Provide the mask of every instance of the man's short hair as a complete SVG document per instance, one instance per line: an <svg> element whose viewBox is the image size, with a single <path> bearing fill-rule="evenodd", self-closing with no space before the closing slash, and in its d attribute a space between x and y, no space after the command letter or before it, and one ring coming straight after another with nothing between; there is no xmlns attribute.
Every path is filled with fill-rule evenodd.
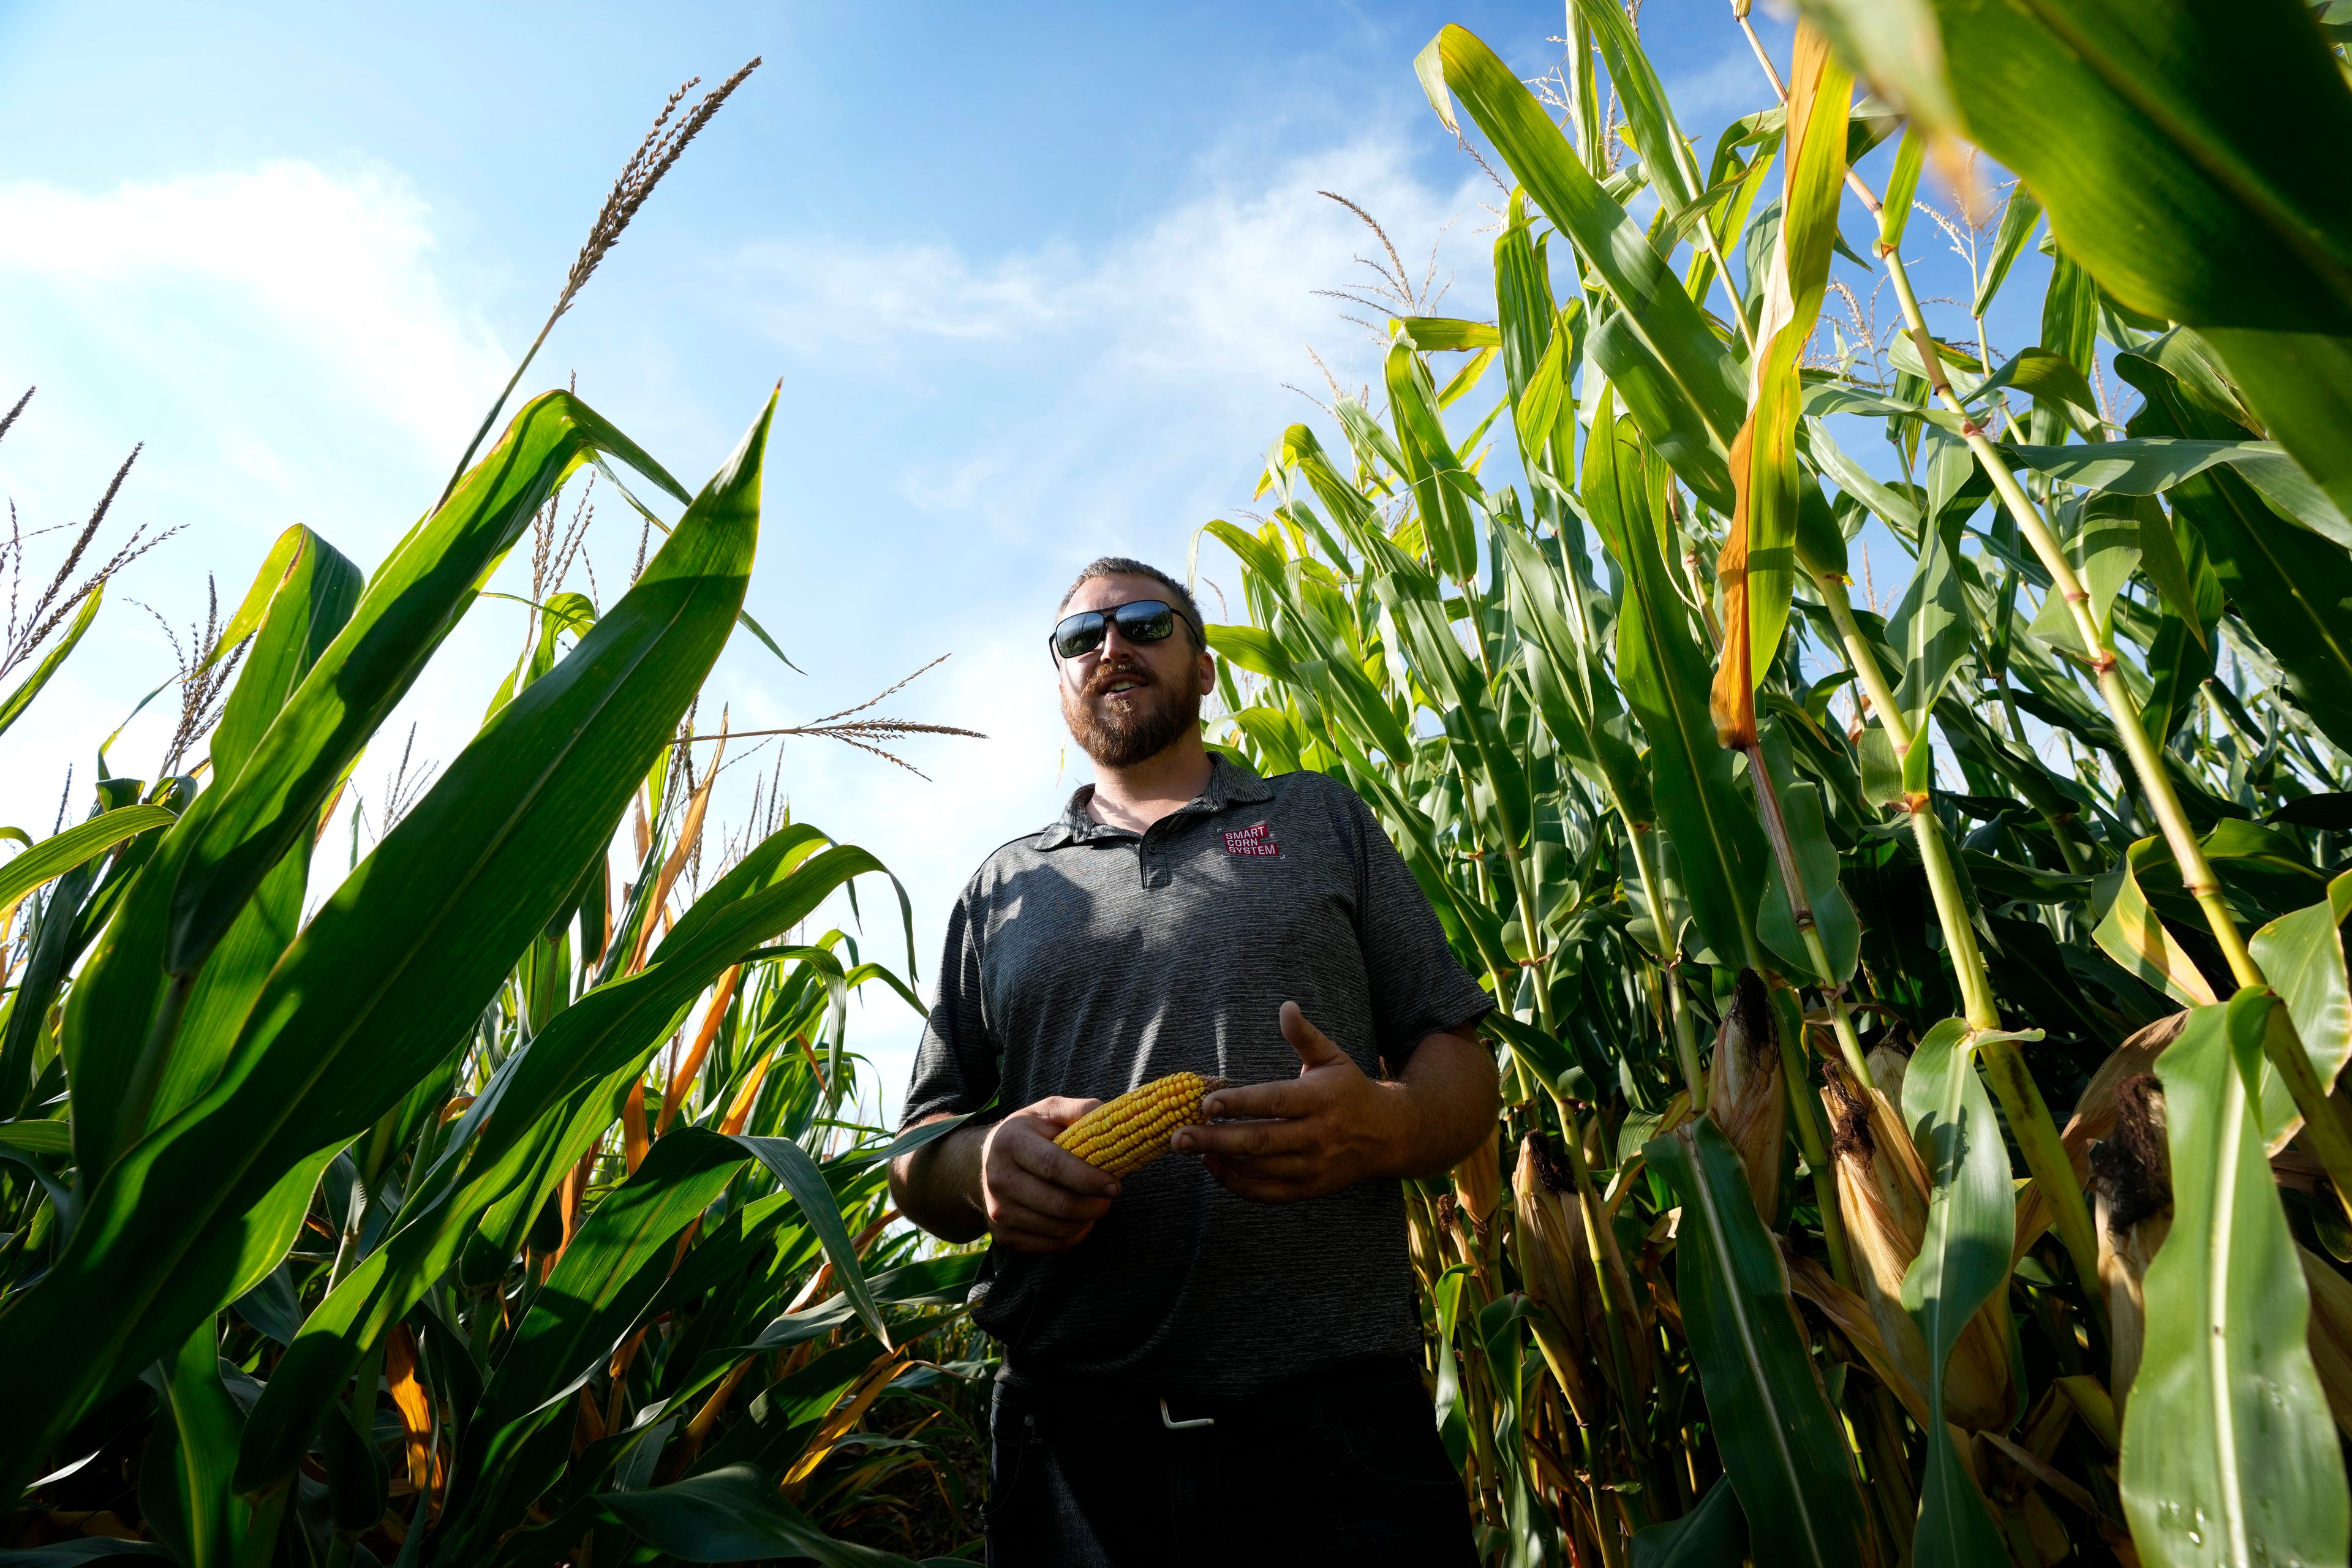
<svg viewBox="0 0 2352 1568"><path fill-rule="evenodd" d="M1113 575L1132 575L1155 581L1166 590L1169 600L1181 613L1196 652L1206 652L1202 614L1190 591L1180 581L1152 565L1127 557L1105 556L1089 563L1071 584L1057 605L1058 614L1087 582Z"/></svg>

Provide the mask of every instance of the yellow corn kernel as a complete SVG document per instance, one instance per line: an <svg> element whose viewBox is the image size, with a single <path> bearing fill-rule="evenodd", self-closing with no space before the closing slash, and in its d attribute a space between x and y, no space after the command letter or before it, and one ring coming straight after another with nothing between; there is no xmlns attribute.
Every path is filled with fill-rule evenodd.
<svg viewBox="0 0 2352 1568"><path fill-rule="evenodd" d="M1110 1174L1123 1176L1170 1152L1170 1141L1176 1128L1203 1122L1201 1102L1205 1094L1226 1086L1226 1081L1184 1071L1143 1084L1102 1104L1070 1125L1055 1142L1062 1148Z"/></svg>

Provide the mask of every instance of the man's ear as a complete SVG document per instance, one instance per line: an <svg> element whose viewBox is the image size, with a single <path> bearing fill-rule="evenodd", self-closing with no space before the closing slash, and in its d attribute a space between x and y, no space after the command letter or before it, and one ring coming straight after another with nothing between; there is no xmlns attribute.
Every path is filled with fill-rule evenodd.
<svg viewBox="0 0 2352 1568"><path fill-rule="evenodd" d="M1204 697L1215 691L1216 671L1214 657L1204 649L1197 657L1196 670L1199 693Z"/></svg>

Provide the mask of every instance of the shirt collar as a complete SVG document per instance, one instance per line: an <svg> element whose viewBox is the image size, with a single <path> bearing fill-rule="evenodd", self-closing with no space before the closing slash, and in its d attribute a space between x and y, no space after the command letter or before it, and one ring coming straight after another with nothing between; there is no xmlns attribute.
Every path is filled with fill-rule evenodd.
<svg viewBox="0 0 2352 1568"><path fill-rule="evenodd" d="M1212 776L1203 793L1170 816L1212 816L1235 805L1262 803L1274 797L1270 785L1245 764L1234 761L1219 752L1211 752ZM1055 821L1044 829L1035 843L1041 852L1097 839L1137 837L1132 832L1096 821L1087 810L1096 787L1090 784L1076 788Z"/></svg>

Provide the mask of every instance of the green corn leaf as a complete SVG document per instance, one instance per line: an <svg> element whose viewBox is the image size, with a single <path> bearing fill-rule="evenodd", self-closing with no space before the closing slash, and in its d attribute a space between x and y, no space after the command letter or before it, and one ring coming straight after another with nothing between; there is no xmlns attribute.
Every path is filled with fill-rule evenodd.
<svg viewBox="0 0 2352 1568"><path fill-rule="evenodd" d="M735 1142L756 1157L800 1203L803 1215L819 1237L843 1290L867 1328L887 1349L890 1344L888 1331L855 1253L851 1238L822 1174L807 1152L787 1138L738 1137Z"/></svg>
<svg viewBox="0 0 2352 1568"><path fill-rule="evenodd" d="M2199 641L2191 625L2174 616L2167 616L2147 658L2152 691L2141 715L2149 736L2159 747L2165 744L2193 710L2203 683L2215 670L2215 649L2210 643Z"/></svg>
<svg viewBox="0 0 2352 1568"><path fill-rule="evenodd" d="M1703 1119L1644 1146L1648 1164L1669 1183L1684 1209L1677 1234L1676 1290L1727 1472L1748 1520L1751 1550L1759 1562L1844 1567L1863 1560L1865 1530L1863 1501L1840 1425L1815 1374L1774 1242L1759 1217L1738 1155L1712 1121Z"/></svg>
<svg viewBox="0 0 2352 1568"><path fill-rule="evenodd" d="M1465 775L1483 784L1494 830L1501 841L1518 846L1530 830L1532 809L1525 771L1505 736L1488 697L1485 677L1462 648L1448 620L1437 580L1392 546L1376 541L1376 553L1365 565L1381 600L1402 632L1415 666L1436 689L1433 694L1445 707L1442 717Z"/></svg>
<svg viewBox="0 0 2352 1568"><path fill-rule="evenodd" d="M1735 1486L1720 1480L1683 1517L1637 1531L1631 1541L1632 1568L1734 1568L1748 1558L1748 1528Z"/></svg>
<svg viewBox="0 0 2352 1568"><path fill-rule="evenodd" d="M2031 190L2021 182L2011 193L2003 208L1991 255L1987 258L1971 306L1971 314L1980 319L1987 313L2011 268L2040 222L2042 207ZM2084 406L2095 414L2095 405L2086 403Z"/></svg>
<svg viewBox="0 0 2352 1568"><path fill-rule="evenodd" d="M1623 564L1627 595L1617 626L1617 667L1626 698L1651 744L1650 763L1658 818L1678 851L1682 880L1698 925L1718 963L1748 963L1755 942L1752 926L1755 890L1764 884L1767 852L1755 812L1735 789L1731 755L1718 744L1708 706L1709 664L1692 635L1684 605L1675 592L1637 447L1620 431L1613 439L1596 435L1587 445L1583 492L1596 523ZM1605 392L1596 415L1596 431L1609 431L1610 399Z"/></svg>
<svg viewBox="0 0 2352 1568"><path fill-rule="evenodd" d="M2137 498L2133 504L2139 530L2139 565L2142 573L2161 595L2168 608L2200 647L2210 646L2211 630L2224 609L2222 589L2197 537L2184 528L2178 530L2158 503L2148 498ZM2182 548L2182 534L2187 533L2189 548Z"/></svg>
<svg viewBox="0 0 2352 1568"><path fill-rule="evenodd" d="M2150 436L2129 439L2055 447L2012 445L2002 447L2004 456L2021 466L2084 489L2123 495L2154 495L2222 464L2238 473L2284 518L2343 548L2352 549L2352 525L2277 442L2258 440L2201 440Z"/></svg>
<svg viewBox="0 0 2352 1568"><path fill-rule="evenodd" d="M2099 413L2093 391L2081 371L2067 357L2037 346L2021 349L1969 391L1966 401L1973 403L2006 387L2017 387L2040 402L2044 407L2061 411L2070 408L2095 421Z"/></svg>
<svg viewBox="0 0 2352 1568"><path fill-rule="evenodd" d="M254 612L253 640L211 743L215 780L234 781L289 697L349 618L363 584L360 569L312 531L299 525L288 531L261 568L246 603ZM150 1091L142 1081L133 1093L149 1103L142 1121L93 1131L85 1148L117 1140L125 1142L162 1123L209 1087L244 1024L247 1011L299 927L308 891L314 837L299 834L206 959L188 996L170 1053Z"/></svg>
<svg viewBox="0 0 2352 1568"><path fill-rule="evenodd" d="M418 1301L478 1233L493 1238L491 1251L509 1256L553 1185L611 1122L614 1096L676 1028L695 998L751 949L802 920L848 877L879 867L863 849L839 847L803 859L823 837L804 823L779 830L694 903L643 971L598 987L556 1016L529 1046L509 1058L452 1132L444 1163L415 1178L399 1226L379 1249L360 1261L310 1316L276 1368L250 1426L239 1475L250 1489L298 1462L306 1433L364 1352Z"/></svg>
<svg viewBox="0 0 2352 1568"><path fill-rule="evenodd" d="M1828 836L1820 790L1812 782L1796 780L1784 755L1773 756L1775 751L1786 752L1775 735L1766 740L1767 763L1772 767L1782 814L1819 933L1833 973L1817 977L1826 984L1842 984L1851 979L1859 959L1861 932L1855 913L1841 885L1837 853ZM1757 923L1758 935L1783 963L1784 973L1811 974L1814 967L1795 921L1789 895L1776 859L1759 903Z"/></svg>
<svg viewBox="0 0 2352 1568"><path fill-rule="evenodd" d="M159 1482L170 1490L173 1515L184 1545L183 1562L197 1568L229 1568L245 1542L251 1511L230 1486L234 1455L245 1416L222 1381L219 1336L215 1322L210 1317L198 1323L174 1356L157 1363L148 1377L158 1388L172 1434L168 1465L161 1476L142 1478L143 1498L147 1486Z"/></svg>
<svg viewBox="0 0 2352 1568"><path fill-rule="evenodd" d="M1651 361L1699 416L1718 463L1745 416L1747 398L1737 368L1674 273L1626 213L1595 181L1532 94L1485 44L1459 26L1442 30L1416 60L1416 69L1443 123L1458 130L1453 102L1456 95L1529 194L1602 281Z"/></svg>
<svg viewBox="0 0 2352 1568"><path fill-rule="evenodd" d="M1573 0L1576 12L1598 45L1625 116L1626 128L1651 182L1670 207L1685 207L1695 200L1702 184L1694 156L1676 121L1671 103L1626 14L1609 0Z"/></svg>
<svg viewBox="0 0 2352 1568"><path fill-rule="evenodd" d="M1511 529L1495 533L1515 592L1526 611L1517 617L1527 637L1526 657L1537 699L1554 738L1576 764L1609 790L1612 801L1632 823L1645 824L1654 819L1649 776L1619 732L1624 713L1622 699L1596 661L1578 658L1579 642L1570 618L1570 601L1578 590L1537 542Z"/></svg>
<svg viewBox="0 0 2352 1568"><path fill-rule="evenodd" d="M237 641L253 638L209 745L215 785L236 780L266 731L312 667L351 617L365 582L359 568L311 529L297 523L282 534L261 566L215 657Z"/></svg>
<svg viewBox="0 0 2352 1568"><path fill-rule="evenodd" d="M1929 1412L1944 1410L1944 1383L1952 1349L1971 1318L2007 1287L2016 1221L2010 1163L1993 1106L1973 1062L1979 1038L1962 1018L1947 1018L1924 1036L1903 1080L1903 1117L1928 1169L1932 1185L1925 1235L1903 1284L1903 1304L1918 1326L1927 1354ZM1927 1431L1927 1458L1914 1554L1921 1568L1999 1568L2008 1560L2000 1531L1941 1420Z"/></svg>
<svg viewBox="0 0 2352 1568"><path fill-rule="evenodd" d="M1619 310L1603 318L1590 337L1586 352L1638 427L1681 479L1706 504L1727 514L1736 508L1737 493L1729 464L1728 441L1711 427L1698 405L1685 394L1629 313Z"/></svg>
<svg viewBox="0 0 2352 1568"><path fill-rule="evenodd" d="M115 808L43 840L0 866L0 910L6 910L34 890L137 836L177 822L177 814L159 805L130 805Z"/></svg>
<svg viewBox="0 0 2352 1568"><path fill-rule="evenodd" d="M1459 583L1475 577L1476 529L1466 488L1475 489L1475 482L1465 472L1444 432L1425 366L1406 343L1392 345L1386 358L1386 384L1396 427L1396 439L1436 570Z"/></svg>
<svg viewBox="0 0 2352 1568"><path fill-rule="evenodd" d="M1921 521L1918 506L1870 474L1840 447L1820 418L1809 417L1806 423L1804 447L1822 476L1890 525L1899 536L1915 542L1920 538Z"/></svg>
<svg viewBox="0 0 2352 1568"><path fill-rule="evenodd" d="M166 1010L183 1005L194 974L297 840L315 833L319 815L371 737L547 496L600 444L654 473L659 469L620 433L567 394L550 393L523 408L493 450L436 512L413 528L290 695L276 705L257 700L273 716L236 776L205 791L158 847L77 983L63 1042L77 1095L101 1110L78 1128L78 1151L89 1180L104 1173L145 1123L174 1033ZM330 571L307 549L314 570ZM273 580L267 563L257 584Z"/></svg>
<svg viewBox="0 0 2352 1568"><path fill-rule="evenodd" d="M2307 1288L2268 1166L2251 1087L2263 1059L2262 1035L2275 998L2265 988L2247 987L2224 1006L2200 1006L2155 1067L2164 1089L2174 1214L2169 1236L2145 1277L2146 1343L2124 1421L2120 1476L2123 1502L2142 1562L2158 1568L2179 1565L2342 1563L2352 1520L2340 1450L2307 1343Z"/></svg>
<svg viewBox="0 0 2352 1568"><path fill-rule="evenodd" d="M91 588L64 635L48 650L30 673L0 701L0 733L4 733L27 708L74 650L94 619L102 601L105 584L101 582Z"/></svg>
<svg viewBox="0 0 2352 1568"><path fill-rule="evenodd" d="M2105 493L2093 496L2080 509L2079 523L2063 543L2067 555L2074 566L2086 595L2089 613L2103 633L2110 629L2116 595L2141 563L2146 529L2137 512L2143 500L2127 495ZM2084 647L2070 608L2055 590L2047 593L2030 629L2043 641L2087 660L2091 651Z"/></svg>
<svg viewBox="0 0 2352 1568"><path fill-rule="evenodd" d="M826 1568L915 1568L908 1559L877 1549L834 1541L781 1496L773 1479L754 1467L736 1464L648 1490L601 1494L595 1500L598 1508L661 1553L686 1563L718 1563L772 1559L812 1560Z"/></svg>
<svg viewBox="0 0 2352 1568"><path fill-rule="evenodd" d="M1928 531L1912 578L1887 623L1888 638L1902 653L1902 678L1895 695L1915 735L1925 735L1925 721L1972 645L1972 625L1967 608L1958 549L1960 527L1957 521Z"/></svg>
<svg viewBox="0 0 2352 1568"><path fill-rule="evenodd" d="M498 446L461 479L436 510L413 529L373 578L350 619L287 703L177 870L172 893L171 933L164 966L172 973L191 973L296 836L310 828L326 794L471 602L473 589L520 535L538 509L593 451L614 452L682 501L685 491L625 437L567 393L548 393L520 409Z"/></svg>
<svg viewBox="0 0 2352 1568"><path fill-rule="evenodd" d="M2352 749L2352 560L2331 543L2289 523L2240 473L2218 466L2187 478L2168 491L2176 516L2192 530L2227 600L2283 667L2288 689L2336 746ZM2162 364L2148 357L2126 353L2117 357L2118 373L2148 397L2148 405L2132 422L2133 430L2215 438L2242 428L2170 368L2178 355Z"/></svg>
<svg viewBox="0 0 2352 1568"><path fill-rule="evenodd" d="M2093 936L2098 946L2124 968L2146 983L2167 993L2184 1006L2204 1006L2217 1001L2211 987L2184 948L2166 931L2140 886L2140 873L2153 866L2170 866L2169 851L2160 838L2152 836L2134 843L2122 861L2101 881L2098 896L2107 900Z"/></svg>
<svg viewBox="0 0 2352 1568"><path fill-rule="evenodd" d="M1492 973L1507 973L1516 967L1504 950L1503 921L1492 909L1467 896L1444 873L1444 858L1430 819L1398 790L1392 773L1366 756L1344 732L1334 732L1332 742L1347 764L1349 781L1380 810L1416 879L1443 917L1449 912L1474 951L1479 967Z"/></svg>
<svg viewBox="0 0 2352 1568"><path fill-rule="evenodd" d="M2347 991L2347 970L2342 927L2352 908L2352 871L2333 878L2319 902L2274 920L2256 932L2249 943L2251 953L2280 999L2321 1085L2333 1085L2352 1056L2352 991ZM2300 1125L2300 1116L2283 1079L2266 1059L2262 1071L2256 1108L2269 1152L2277 1152Z"/></svg>
<svg viewBox="0 0 2352 1568"><path fill-rule="evenodd" d="M1424 353L1499 347L1502 340L1496 324L1436 317L1405 316L1393 319L1391 331L1409 341L1410 346Z"/></svg>
<svg viewBox="0 0 2352 1568"><path fill-rule="evenodd" d="M0 1490L22 1479L40 1451L122 1364L140 1365L275 1267L302 1215L299 1202L261 1227L244 1218L257 1204L281 1204L285 1186L397 1105L425 1068L444 1059L604 844L637 777L667 740L734 623L756 545L761 461L770 415L764 411L728 464L696 500L635 586L563 664L503 710L319 911L272 973L212 1089L128 1152L91 1192L79 1226L40 1285L0 1304L0 1349L38 1363L21 1391L38 1417L0 1435ZM387 568L226 793L303 772L280 744L307 704L349 712L322 679L343 651L411 623L410 611L376 595L410 574ZM454 603L472 584L416 577L416 596ZM460 507L487 483L477 475L452 500ZM156 1190L173 1193L168 1207L140 1199ZM408 562L429 525L394 560Z"/></svg>
<svg viewBox="0 0 2352 1568"><path fill-rule="evenodd" d="M2053 236L2124 307L2203 331L2266 426L2334 497L2339 511L2352 512L2352 171L2299 151L2352 141L2352 99L2327 44L2294 0L2116 7L2093 0L2051 0L2028 8L1968 0L1910 0L1906 26L1889 16L1842 40L1876 79L1941 85L1910 105L1935 129L1959 133L2021 176L2048 210ZM1864 8L1845 0L1810 0L1808 10L1849 16Z"/></svg>
<svg viewBox="0 0 2352 1568"><path fill-rule="evenodd" d="M658 1141L635 1173L587 1215L503 1349L497 1367L467 1424L436 1550L450 1560L466 1560L519 1524L544 1485L544 1474L528 1462L528 1450L544 1428L574 1419L572 1397L637 1324L669 1272L677 1236L699 1217L750 1158L736 1142L690 1127Z"/></svg>

